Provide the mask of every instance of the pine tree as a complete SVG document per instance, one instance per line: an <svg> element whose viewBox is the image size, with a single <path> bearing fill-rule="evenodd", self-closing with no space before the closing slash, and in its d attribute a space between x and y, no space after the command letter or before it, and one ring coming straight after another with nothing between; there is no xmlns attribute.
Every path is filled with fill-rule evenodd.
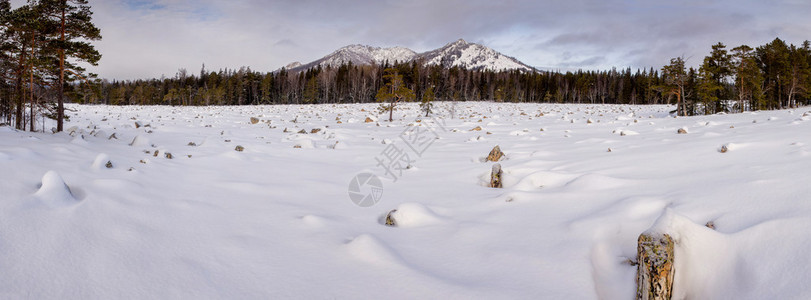
<svg viewBox="0 0 811 300"><path fill-rule="evenodd" d="M40 3L43 7L46 18L53 22L57 23L57 35L52 40L53 47L57 50L59 63L57 106L57 131L63 131L65 82L74 78L72 77L66 78L66 71L80 78L85 70L70 59L85 62L95 66L101 58L100 54L89 41L101 40L100 30L92 23L92 12L87 0L41 0Z"/></svg>
<svg viewBox="0 0 811 300"><path fill-rule="evenodd" d="M807 92L806 88L811 74L811 70L809 70L809 65L808 58L811 53L811 46L808 41L805 41L802 47L796 47L793 45L790 46L790 50L788 64L788 75L786 88L787 96L787 105L790 109L796 107L796 96L800 95L801 96Z"/></svg>
<svg viewBox="0 0 811 300"><path fill-rule="evenodd" d="M703 63L699 69L701 81L699 85L699 97L704 105L705 114L709 114L726 109L721 101L724 96L725 79L732 75L730 57L725 49L725 45L720 42L712 46L712 50L709 56L705 57Z"/></svg>
<svg viewBox="0 0 811 300"><path fill-rule="evenodd" d="M317 80L315 76L314 76L307 80L304 91L302 97L302 102L309 104L317 102L319 92L318 88L318 84Z"/></svg>
<svg viewBox="0 0 811 300"><path fill-rule="evenodd" d="M11 100L12 94L10 85L7 79L11 77L13 67L13 45L9 35L9 31L11 8L9 0L0 0L0 124L11 124L13 102L12 104Z"/></svg>
<svg viewBox="0 0 811 300"><path fill-rule="evenodd" d="M381 112L389 112L389 121L393 122L393 112L399 102L404 101L408 102L415 99L415 94L411 89L407 88L403 80L403 76L398 73L396 69L388 68L384 70L383 80L385 84L380 87L375 98L379 102L383 103L380 108ZM384 105L387 101L388 105Z"/></svg>
<svg viewBox="0 0 811 300"><path fill-rule="evenodd" d="M778 38L771 42L756 49L758 63L764 75L764 83L767 94L765 106L764 108L773 109L782 107L783 91L789 71L788 63L789 55L789 49L786 43Z"/></svg>
<svg viewBox="0 0 811 300"><path fill-rule="evenodd" d="M435 96L433 89L433 86L429 86L425 91L423 94L420 105L421 109L425 112L425 116L428 117L431 112L432 114L433 103Z"/></svg>
<svg viewBox="0 0 811 300"><path fill-rule="evenodd" d="M732 49L732 70L735 77L735 92L737 92L740 111L744 111L756 107L762 97L761 83L763 82L763 78L757 64L752 48L746 45L742 45Z"/></svg>
<svg viewBox="0 0 811 300"><path fill-rule="evenodd" d="M676 95L677 99L677 115L682 116L686 116L687 114L686 104L684 103L685 87L687 80L687 74L685 70L685 61L681 56L676 58L672 58L670 64L662 68L662 76L665 82L664 89L665 93Z"/></svg>

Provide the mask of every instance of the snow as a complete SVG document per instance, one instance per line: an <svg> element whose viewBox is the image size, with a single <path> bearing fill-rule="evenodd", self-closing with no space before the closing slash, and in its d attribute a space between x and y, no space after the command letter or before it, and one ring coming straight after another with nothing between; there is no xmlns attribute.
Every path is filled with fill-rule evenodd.
<svg viewBox="0 0 811 300"><path fill-rule="evenodd" d="M399 105L393 122L363 122L377 104L294 105L223 107L96 106L70 105L69 131L57 134L21 132L0 126L0 298L63 298L250 298L454 298L631 299L635 293L636 238L646 230L669 233L675 240L675 299L810 299L811 229L811 186L805 183L811 163L810 109L674 118L668 114L672 106L570 105L461 102L454 106L456 118L450 119L449 103L436 103L444 124L423 118L416 103ZM385 177L376 160L387 147L409 148L399 134L413 128L436 129L435 141L419 156L412 153L410 165L397 180L383 179L382 199L372 207L359 207L349 198L348 187L355 175L366 172ZM492 162L482 162L495 144L502 148L503 189L487 188ZM386 214L393 210L399 227L384 226ZM712 220L715 230L703 226Z"/></svg>
<svg viewBox="0 0 811 300"><path fill-rule="evenodd" d="M454 66L469 69L482 69L494 71L513 70L531 71L535 69L522 63L511 57L508 57L488 47L473 43L468 43L464 40L460 39L441 48L416 55L425 60L425 65L444 65L450 67Z"/></svg>
<svg viewBox="0 0 811 300"><path fill-rule="evenodd" d="M461 39L434 50L420 53L404 47L395 47L383 48L356 44L343 47L320 59L304 65L297 62L287 65L286 69L300 70L320 66L324 69L328 66L336 68L343 64L351 62L355 65L369 65L376 64L381 65L387 61L391 64L398 62L425 61L425 65L438 65L455 66L468 69L484 69L494 71L511 70L534 71L532 67L526 65L511 57L506 56L488 47L473 43L468 43Z"/></svg>
<svg viewBox="0 0 811 300"><path fill-rule="evenodd" d="M299 68L308 68L318 66L325 68L329 66L336 68L343 64L351 62L355 65L361 65L382 64L386 61L392 64L396 62L408 62L414 59L417 54L412 50L402 47L396 47L384 48L361 45L356 44L343 47L324 57L311 63L304 65L300 64L288 69Z"/></svg>

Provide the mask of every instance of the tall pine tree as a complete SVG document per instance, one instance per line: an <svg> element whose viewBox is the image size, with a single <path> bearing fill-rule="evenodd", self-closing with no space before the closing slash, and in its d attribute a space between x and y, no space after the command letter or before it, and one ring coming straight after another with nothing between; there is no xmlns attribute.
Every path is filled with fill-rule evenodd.
<svg viewBox="0 0 811 300"><path fill-rule="evenodd" d="M101 40L100 30L92 22L92 12L87 0L41 0L40 5L44 7L45 18L56 24L56 35L51 41L52 45L58 54L59 67L58 71L57 118L57 131L63 131L65 82L77 78L81 78L85 69L69 60L69 58L88 63L95 66L101 58L100 54L89 41ZM66 77L66 72L71 73L74 77Z"/></svg>

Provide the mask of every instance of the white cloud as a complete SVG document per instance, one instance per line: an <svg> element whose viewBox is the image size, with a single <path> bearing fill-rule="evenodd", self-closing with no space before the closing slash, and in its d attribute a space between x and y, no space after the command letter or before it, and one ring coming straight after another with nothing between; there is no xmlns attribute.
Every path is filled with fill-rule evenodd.
<svg viewBox="0 0 811 300"><path fill-rule="evenodd" d="M411 0L390 1L238 0L225 1L205 0L91 0L95 22L102 31L103 40L95 43L103 56L100 66L91 70L106 78L128 79L173 76L179 67L195 73L204 62L209 70L247 66L258 71L272 71L293 61L309 62L343 46L358 43L380 46L404 46L419 51L429 50L459 38L484 44L532 65L553 68L562 68L659 67L675 56L693 56L690 62L698 64L714 43L721 41L731 48L744 43L755 47L778 37L797 45L807 38L811 25L804 15L811 7L806 1L787 0L771 4L752 0L692 1L580 0L557 1Z"/></svg>

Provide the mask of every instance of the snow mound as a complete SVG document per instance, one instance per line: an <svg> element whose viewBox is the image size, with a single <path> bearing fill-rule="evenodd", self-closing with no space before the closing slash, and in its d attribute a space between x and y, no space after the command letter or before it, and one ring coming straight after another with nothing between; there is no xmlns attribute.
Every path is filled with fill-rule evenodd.
<svg viewBox="0 0 811 300"><path fill-rule="evenodd" d="M135 137L129 145L132 146L138 147L149 146L150 144L149 139L141 135L139 135Z"/></svg>
<svg viewBox="0 0 811 300"><path fill-rule="evenodd" d="M584 174L566 183L566 187L576 190L587 190L608 189L621 187L625 185L625 182L622 180L617 178L606 176L598 174Z"/></svg>
<svg viewBox="0 0 811 300"><path fill-rule="evenodd" d="M332 147L332 149L340 150L342 149L346 149L348 148L348 144L346 142L340 141L336 141L336 142Z"/></svg>
<svg viewBox="0 0 811 300"><path fill-rule="evenodd" d="M503 182L504 186L517 190L526 191L531 191L546 187L558 187L566 184L577 178L577 175L557 173L558 172L541 171L533 172L526 175L520 175L529 169L518 169L512 170L505 170L503 176ZM489 184L489 174L488 172L486 179Z"/></svg>
<svg viewBox="0 0 811 300"><path fill-rule="evenodd" d="M315 148L315 144L312 140L308 139L302 139L297 141L296 142L294 146L294 147L304 149L311 149Z"/></svg>
<svg viewBox="0 0 811 300"><path fill-rule="evenodd" d="M40 188L34 195L34 196L47 205L54 207L62 207L71 205L77 203L78 201L73 195L67 185L59 174L55 171L52 170L45 173L45 174L42 178L42 182Z"/></svg>
<svg viewBox="0 0 811 300"><path fill-rule="evenodd" d="M392 218L396 221L397 227L409 228L410 227L417 227L435 225L443 222L443 218L427 207L419 203L403 203L397 207L396 211L391 214Z"/></svg>
<svg viewBox="0 0 811 300"><path fill-rule="evenodd" d="M353 256L358 259L373 265L384 267L402 266L404 263L401 256L388 246L375 237L369 234L361 234L350 241L345 245L348 252Z"/></svg>
<svg viewBox="0 0 811 300"><path fill-rule="evenodd" d="M481 136L475 136L477 137L472 137L467 140L469 142L476 142L481 141L485 141L487 140L483 137Z"/></svg>
<svg viewBox="0 0 811 300"><path fill-rule="evenodd" d="M692 221L685 217L677 214L668 208L646 232L652 234L669 234L674 242L674 267L675 271L673 293L673 299L696 299L725 298L720 294L712 295L713 291L726 290L745 290L747 279L737 277L746 275L740 272L743 266L736 249L729 237Z"/></svg>
<svg viewBox="0 0 811 300"><path fill-rule="evenodd" d="M108 155L103 153L99 153L96 157L94 161L90 167L94 170L100 170L104 168L106 168L106 164L110 161L110 159Z"/></svg>
<svg viewBox="0 0 811 300"><path fill-rule="evenodd" d="M86 145L88 144L83 135L81 134L78 135L74 137L73 138L70 143L72 144L81 145Z"/></svg>
<svg viewBox="0 0 811 300"><path fill-rule="evenodd" d="M325 224L326 220L322 217L314 215L309 214L301 217L302 222L311 227L322 228L320 227L325 227Z"/></svg>
<svg viewBox="0 0 811 300"><path fill-rule="evenodd" d="M726 152L740 149L742 145L741 144L733 143L726 143L721 146L718 149L719 152L726 153Z"/></svg>

